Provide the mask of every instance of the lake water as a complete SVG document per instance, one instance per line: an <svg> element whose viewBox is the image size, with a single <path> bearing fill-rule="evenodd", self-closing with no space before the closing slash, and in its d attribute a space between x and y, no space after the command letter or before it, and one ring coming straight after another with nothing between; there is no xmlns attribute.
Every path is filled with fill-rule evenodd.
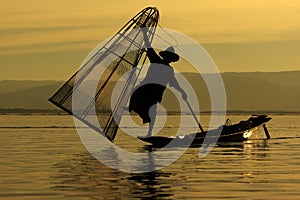
<svg viewBox="0 0 300 200"><path fill-rule="evenodd" d="M267 141L259 138L264 138L263 131L258 131L258 136L247 142L233 144L226 146L217 146L204 158L199 158L199 148L190 148L176 161L163 169L142 174L121 172L110 168L93 158L82 144L75 129L73 120L70 116L62 115L0 115L0 156L1 160L0 167L0 198L7 199L59 199L63 197L67 199L223 199L227 198L234 199L300 199L300 115L272 115L273 119L268 124L269 129L272 139ZM119 134L116 139L116 144L121 147L129 147L138 152L145 144L135 139L131 140L123 139L127 136ZM249 115L235 115L230 117L235 122L247 119ZM172 132L175 126L168 126L164 132ZM210 116L202 116L202 122L207 122Z"/></svg>

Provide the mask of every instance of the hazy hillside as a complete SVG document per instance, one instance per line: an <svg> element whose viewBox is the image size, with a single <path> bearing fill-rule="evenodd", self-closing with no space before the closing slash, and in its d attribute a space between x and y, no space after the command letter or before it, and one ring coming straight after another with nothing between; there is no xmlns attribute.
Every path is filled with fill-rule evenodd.
<svg viewBox="0 0 300 200"><path fill-rule="evenodd" d="M16 108L37 109L52 109L56 107L48 102L48 98L63 84L63 81L0 81L0 89L5 88L4 90L0 90L0 108ZM12 92L9 92L8 88L11 88Z"/></svg>
<svg viewBox="0 0 300 200"><path fill-rule="evenodd" d="M300 73L298 72L290 73L292 72L287 73L272 73L268 75L267 73L257 73L235 74L229 73L227 74L223 74L227 95L228 105L228 109L241 110L275 110L296 111L300 111Z"/></svg>
<svg viewBox="0 0 300 200"><path fill-rule="evenodd" d="M57 81L50 80L42 81L34 81L28 80L20 81L6 80L2 80L4 81L0 81L0 94L5 93L10 93L23 90L35 88L33 87L39 87L52 85L57 83Z"/></svg>
<svg viewBox="0 0 300 200"><path fill-rule="evenodd" d="M244 73L223 73L222 75L226 89L227 99L227 108L230 110L238 110L255 111L259 110L268 111L300 111L300 71L295 71L293 72L280 72L264 73L260 72ZM0 108L15 108L38 109L51 109L56 108L48 102L48 98L63 84L63 81L0 81ZM184 75L194 87L196 93L200 102L200 108L202 111L210 109L210 97L205 84L201 76L193 73L184 73ZM178 106L174 103L170 104L175 97L167 91L162 102L167 109L176 110ZM210 74L211 77L216 75Z"/></svg>
<svg viewBox="0 0 300 200"><path fill-rule="evenodd" d="M293 72L285 72L263 73L259 72L247 73L223 73L222 75L226 91L227 99L227 109L230 110L259 111L300 111L300 71ZM193 73L185 73L184 76L190 81L192 85L197 86L194 88L200 102L200 109L205 111L210 110L210 96L207 88L201 76ZM176 109L174 105L169 104L174 97L166 94L164 104L170 109ZM208 77L213 78L214 74L206 75Z"/></svg>

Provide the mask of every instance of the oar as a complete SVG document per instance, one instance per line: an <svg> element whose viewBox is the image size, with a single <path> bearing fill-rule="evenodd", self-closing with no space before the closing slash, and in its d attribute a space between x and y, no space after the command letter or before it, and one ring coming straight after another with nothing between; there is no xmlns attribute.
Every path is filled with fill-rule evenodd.
<svg viewBox="0 0 300 200"><path fill-rule="evenodd" d="M268 130L265 123L264 125L263 123L263 128L266 136L268 140L269 139L271 138Z"/></svg>
<svg viewBox="0 0 300 200"><path fill-rule="evenodd" d="M192 109L192 108L187 100L185 100L188 107L189 107L190 111L192 114L194 118L197 123L199 128L200 128L200 129L203 134L204 131L197 117Z"/></svg>

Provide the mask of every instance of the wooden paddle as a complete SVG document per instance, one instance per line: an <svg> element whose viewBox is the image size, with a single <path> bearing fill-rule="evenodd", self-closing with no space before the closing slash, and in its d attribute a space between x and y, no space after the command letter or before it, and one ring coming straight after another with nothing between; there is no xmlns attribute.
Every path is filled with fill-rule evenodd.
<svg viewBox="0 0 300 200"><path fill-rule="evenodd" d="M187 100L187 98L185 101L190 110L190 111L192 114L194 118L197 123L199 128L200 128L200 129L203 134L204 131L197 117L192 109L192 108Z"/></svg>

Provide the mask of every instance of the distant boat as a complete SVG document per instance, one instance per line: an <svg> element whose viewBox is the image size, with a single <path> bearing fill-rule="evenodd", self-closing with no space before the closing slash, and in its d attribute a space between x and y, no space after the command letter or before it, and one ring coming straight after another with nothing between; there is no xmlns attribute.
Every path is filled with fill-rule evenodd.
<svg viewBox="0 0 300 200"><path fill-rule="evenodd" d="M266 123L272 119L266 115L252 115L249 119L245 121L241 121L235 124L231 124L229 119L226 124L221 126L216 129L182 136L170 137L157 136L147 137L137 137L143 141L152 144L153 147L163 147L167 145L172 142L172 146L184 146L188 145L193 147L194 146L198 146L203 144L204 140L209 141L210 139L214 139L214 137L218 137L218 143L223 142L241 142L245 141L253 135L258 128L262 126L264 129L267 139L270 139L270 136L266 126ZM218 130L222 128L221 135L214 135Z"/></svg>

